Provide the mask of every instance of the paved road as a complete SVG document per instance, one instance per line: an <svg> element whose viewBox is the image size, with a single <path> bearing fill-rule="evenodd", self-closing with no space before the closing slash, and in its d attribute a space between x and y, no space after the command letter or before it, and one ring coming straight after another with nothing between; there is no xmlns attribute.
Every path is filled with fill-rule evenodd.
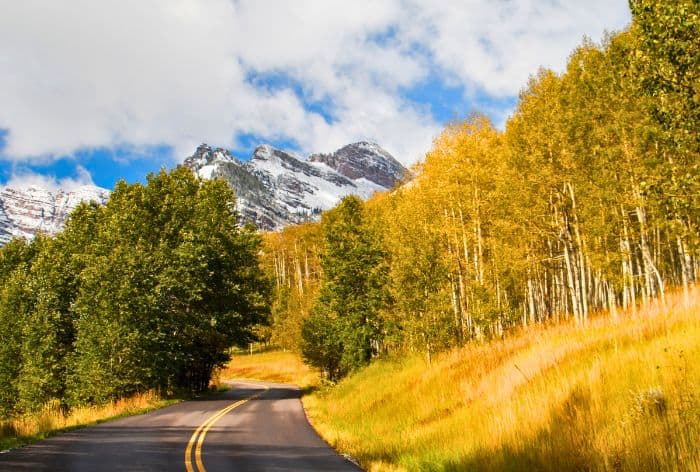
<svg viewBox="0 0 700 472"><path fill-rule="evenodd" d="M186 471L193 472L242 471L356 471L360 469L339 455L320 439L309 424L301 406L299 389L287 385L245 382L234 382L232 389L220 395L200 400L188 401L143 415L125 418L70 432L0 455L0 471L48 470L55 471Z"/></svg>

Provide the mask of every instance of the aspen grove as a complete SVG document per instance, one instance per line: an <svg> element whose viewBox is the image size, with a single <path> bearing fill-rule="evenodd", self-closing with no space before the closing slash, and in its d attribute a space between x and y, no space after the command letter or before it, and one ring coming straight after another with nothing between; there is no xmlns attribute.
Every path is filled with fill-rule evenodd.
<svg viewBox="0 0 700 472"><path fill-rule="evenodd" d="M501 132L485 117L477 114L446 127L422 162L414 167L415 179L358 207L365 227L381 247L371 249L374 266L387 266L381 305L365 315L378 329L363 351L377 355L387 351L423 351L429 362L432 353L475 340L499 337L513 327L572 319L583 325L595 312L633 309L654 299L663 302L669 287L677 287L686 294L700 274L698 227L700 207L700 60L700 6L696 1L666 2L638 0L632 1L633 23L627 31L609 35L599 46L587 40L570 55L567 69L561 74L541 69L522 90L517 107ZM320 368L318 333L303 327L309 317L330 303L317 301L325 281L323 260L339 230L331 226L342 219L332 213L347 210L346 204L324 216L323 224L285 230L266 237L266 263L276 282L272 324L272 340L285 347L300 350ZM346 344L358 337L342 329ZM349 251L348 257L358 258L356 251ZM340 252L332 250L336 264Z"/></svg>

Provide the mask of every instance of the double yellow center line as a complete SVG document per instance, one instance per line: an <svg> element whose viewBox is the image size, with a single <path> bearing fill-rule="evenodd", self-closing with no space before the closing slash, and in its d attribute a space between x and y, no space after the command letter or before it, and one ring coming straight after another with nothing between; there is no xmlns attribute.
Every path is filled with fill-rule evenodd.
<svg viewBox="0 0 700 472"><path fill-rule="evenodd" d="M195 430L188 443L185 453L185 465L187 472L206 472L202 459L202 448L206 434L213 425L221 418L229 412L252 399L256 398L262 395L265 391L269 390L269 387L264 387L264 391L237 401L220 410L210 417Z"/></svg>

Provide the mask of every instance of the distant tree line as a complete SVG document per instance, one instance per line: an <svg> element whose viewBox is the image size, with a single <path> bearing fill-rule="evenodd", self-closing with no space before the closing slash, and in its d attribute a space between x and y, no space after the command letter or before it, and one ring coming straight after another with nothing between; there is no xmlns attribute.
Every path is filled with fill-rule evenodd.
<svg viewBox="0 0 700 472"><path fill-rule="evenodd" d="M50 401L58 401L66 408L77 405L102 403L152 389L164 394L179 390L200 391L207 388L214 368L226 362L228 347L253 340L252 326L267 319L269 284L258 264L261 238L252 228L238 226L233 191L222 181L200 181L186 168L149 175L146 185L118 183L106 205L82 204L72 213L63 232L53 238L40 235L31 241L15 239L0 250L0 411L4 415L33 411Z"/></svg>
<svg viewBox="0 0 700 472"><path fill-rule="evenodd" d="M388 194L379 195L365 204L351 197L323 216L323 222L267 236L265 262L275 281L271 337L280 344L296 350L334 379L365 364L382 351L422 351L426 355L474 340L498 337L514 326L572 319L584 324L593 312L635 308L652 299L662 300L670 285L686 291L700 276L700 5L696 0L632 0L633 23L628 30L607 37L600 46L586 41L572 53L565 73L540 70L521 93L517 108L502 132L495 129L487 118L476 115L447 127L415 170L416 180Z"/></svg>

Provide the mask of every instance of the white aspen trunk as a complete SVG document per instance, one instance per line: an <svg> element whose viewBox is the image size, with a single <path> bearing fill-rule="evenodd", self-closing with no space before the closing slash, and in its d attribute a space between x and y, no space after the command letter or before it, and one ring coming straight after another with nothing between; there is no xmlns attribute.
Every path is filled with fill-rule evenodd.
<svg viewBox="0 0 700 472"><path fill-rule="evenodd" d="M608 305L608 309L614 319L618 318L617 304L616 300L615 291L613 285L609 282L606 283L608 293L607 297Z"/></svg>
<svg viewBox="0 0 700 472"><path fill-rule="evenodd" d="M593 275L592 265L587 254L585 263L586 269L587 281L587 285L589 292L592 290L592 287L595 287L597 283L598 283ZM595 294L593 292L591 295L592 297L591 302L594 308L598 308L603 305L600 301L600 298L598 303L595 298ZM598 287L598 292L600 295L600 287Z"/></svg>
<svg viewBox="0 0 700 472"><path fill-rule="evenodd" d="M459 310L458 303L457 288L454 279L453 274L449 273L448 277L450 285L451 297L451 303L453 310L454 322L458 335L458 341L461 342L462 336Z"/></svg>
<svg viewBox="0 0 700 472"><path fill-rule="evenodd" d="M460 259L460 244L456 229L453 225L449 224L449 217L452 216L452 222L456 221L454 205L450 203L450 213L445 207L443 210L445 221L445 226L448 231L452 229L451 233L454 240L454 247L449 234L445 234L448 247L448 252L455 260L457 267L457 282L454 282L453 275L449 274L452 291L452 297L453 309L455 313L455 320L459 335L460 343L464 340L468 322L465 318L465 309L464 297L465 292L463 270L463 265ZM463 221L461 225L463 230Z"/></svg>
<svg viewBox="0 0 700 472"><path fill-rule="evenodd" d="M637 206L636 209L637 216L640 223L640 243L645 273L645 279L647 283L650 296L655 296L657 288L662 303L665 303L664 283L660 273L654 261L649 247L646 211L641 206ZM656 286L653 285L652 276L656 279Z"/></svg>
<svg viewBox="0 0 700 472"><path fill-rule="evenodd" d="M663 257L662 253L662 249L663 245L662 244L661 231L657 224L654 230L655 240L653 256L653 261L656 267L659 267L659 264Z"/></svg>
<svg viewBox="0 0 700 472"><path fill-rule="evenodd" d="M462 244L463 260L465 264L460 264L459 277L460 297L462 313L462 331L466 333L468 338L471 338L471 328L472 322L470 310L471 308L468 301L466 290L466 286L470 280L469 269L469 253L467 233L464 217L461 204L458 202L458 207Z"/></svg>
<svg viewBox="0 0 700 472"><path fill-rule="evenodd" d="M501 309L502 311L501 292L500 283L498 274L496 271L495 276L496 291L497 297L497 307L500 313Z"/></svg>
<svg viewBox="0 0 700 472"><path fill-rule="evenodd" d="M592 281L589 281L589 287L591 291L591 297L590 304L595 310L599 306L600 298L600 283L599 272L593 279Z"/></svg>
<svg viewBox="0 0 700 472"><path fill-rule="evenodd" d="M677 240L678 251L681 269L681 280L683 289L684 299L684 304L687 308L690 304L689 289L689 272L688 267L690 262L682 240L678 235Z"/></svg>
<svg viewBox="0 0 700 472"><path fill-rule="evenodd" d="M665 304L665 284L660 272L657 267L657 266L651 258L649 253L647 255L648 259L653 275L656 279L656 284L658 288L658 295L662 304Z"/></svg>
<svg viewBox="0 0 700 472"><path fill-rule="evenodd" d="M464 279L462 275L461 268L458 275L459 291L460 315L461 328L461 332L464 339L465 332L469 332L470 322L470 318L469 307L467 303L466 294L466 289L464 283Z"/></svg>
<svg viewBox="0 0 700 472"><path fill-rule="evenodd" d="M570 312L568 308L568 298L567 294L566 285L565 264L562 264L560 259L558 265L559 266L558 283L557 291L558 293L558 297L559 313L568 318L568 315Z"/></svg>
<svg viewBox="0 0 700 472"><path fill-rule="evenodd" d="M652 264L649 252L645 213L641 207L637 206L635 209L640 227L640 238L639 243L642 257L641 266L644 272L644 278L646 290L645 291L647 296L644 301L646 303L650 297L654 297L654 289L651 274L651 269L650 264Z"/></svg>
<svg viewBox="0 0 700 472"><path fill-rule="evenodd" d="M562 311L561 300L560 296L561 288L561 284L563 283L560 279L559 274L555 273L553 277L554 277L554 294L552 300L553 304L553 314L554 320L558 323L560 320L560 315Z"/></svg>
<svg viewBox="0 0 700 472"><path fill-rule="evenodd" d="M479 283L484 286L484 274L483 247L482 230L479 218L477 219L476 226L477 245L478 255L478 271L477 271Z"/></svg>
<svg viewBox="0 0 700 472"><path fill-rule="evenodd" d="M539 301L541 308L541 322L546 318L551 317L551 306L549 303L549 283L550 285L549 275L548 271L544 270L543 275L544 281L540 282L540 297Z"/></svg>
<svg viewBox="0 0 700 472"><path fill-rule="evenodd" d="M637 269L643 272L638 276L643 278L643 283L641 283L641 289L640 291L642 299L642 304L646 304L648 301L650 296L649 291L649 283L648 273L643 265L643 261L637 252L635 252L634 257L634 263Z"/></svg>
<svg viewBox="0 0 700 472"><path fill-rule="evenodd" d="M538 311L538 322L544 322L548 315L548 308L545 293L546 295L546 278L547 274L545 271L544 275L545 279L544 283L542 279L538 279L538 297L537 301Z"/></svg>
<svg viewBox="0 0 700 472"><path fill-rule="evenodd" d="M566 183L568 189L572 207L574 234L576 241L576 249L575 254L577 255L579 275L578 274L579 281L578 288L580 292L579 296L581 316L583 321L587 321L588 313L588 293L586 267L584 250L584 246L580 232L575 195L573 187L571 183Z"/></svg>
<svg viewBox="0 0 700 472"><path fill-rule="evenodd" d="M459 212L461 228L463 250L465 265L468 265L470 259L469 254L467 234L463 213L461 206L459 204Z"/></svg>
<svg viewBox="0 0 700 472"><path fill-rule="evenodd" d="M286 256L283 252L283 256L281 259L281 265L282 283L283 285L288 286L287 282L286 263Z"/></svg>
<svg viewBox="0 0 700 472"><path fill-rule="evenodd" d="M498 273L496 270L495 274L496 292L497 296L497 300L498 318L496 322L496 326L494 331L497 336L501 337L503 328L503 306L501 298L502 298L500 283Z"/></svg>
<svg viewBox="0 0 700 472"><path fill-rule="evenodd" d="M629 234L626 215L624 206L621 206L621 213L623 224L623 232L624 238L621 242L623 255L627 256L626 264L628 269L629 294L628 303L631 306L633 315L636 315L636 289L634 277L634 270L631 247L629 239Z"/></svg>
<svg viewBox="0 0 700 472"><path fill-rule="evenodd" d="M301 264L299 260L297 244L295 242L294 247L294 268L297 288L300 294L303 294L304 289L303 284L303 278Z"/></svg>
<svg viewBox="0 0 700 472"><path fill-rule="evenodd" d="M535 318L535 309L534 290L532 282L531 270L528 267L527 285L528 301L529 315L530 319L530 323L534 324Z"/></svg>
<svg viewBox="0 0 700 472"><path fill-rule="evenodd" d="M568 243L564 242L564 253L566 268L567 279L573 312L577 325L581 322L579 309L578 292L575 281L575 277L574 270L572 266L571 258L569 251Z"/></svg>
<svg viewBox="0 0 700 472"><path fill-rule="evenodd" d="M622 303L623 309L627 309L629 305L630 297L627 283L628 279L627 262L625 257L623 257L621 262L622 268L623 287L622 290ZM621 238L620 240L620 249L624 256L625 247L624 242Z"/></svg>
<svg viewBox="0 0 700 472"><path fill-rule="evenodd" d="M275 283L277 288L279 288L280 284L280 280L278 263L278 259L276 253L273 253L273 263L275 278Z"/></svg>

